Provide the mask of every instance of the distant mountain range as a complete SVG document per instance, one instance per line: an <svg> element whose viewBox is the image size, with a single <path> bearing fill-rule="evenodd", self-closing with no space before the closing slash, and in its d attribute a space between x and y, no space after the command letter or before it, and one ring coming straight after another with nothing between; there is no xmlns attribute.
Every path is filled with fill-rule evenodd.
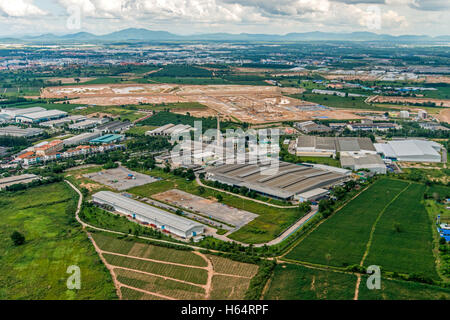
<svg viewBox="0 0 450 320"><path fill-rule="evenodd" d="M433 37L424 35L408 35L394 36L386 34L378 34L370 32L334 33L315 31L317 32L293 33L289 33L285 35L267 34L256 34L242 33L238 34L222 33L199 34L186 36L178 35L164 31L155 31L144 29L130 28L103 35L97 35L86 32L82 32L60 36L52 34L45 34L38 36L27 36L15 38L11 37L0 39L1 42L10 42L14 41L29 42L59 42L72 43L96 41L107 42L172 41L208 40L211 41L385 41L408 42L446 42L450 41L450 35Z"/></svg>

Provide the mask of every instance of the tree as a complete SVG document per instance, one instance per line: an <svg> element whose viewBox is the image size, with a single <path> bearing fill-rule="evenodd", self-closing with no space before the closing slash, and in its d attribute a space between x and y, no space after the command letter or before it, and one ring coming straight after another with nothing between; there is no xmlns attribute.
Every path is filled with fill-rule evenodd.
<svg viewBox="0 0 450 320"><path fill-rule="evenodd" d="M219 201L217 202L222 202L223 200L223 196L220 194L219 193L216 197L216 199Z"/></svg>
<svg viewBox="0 0 450 320"><path fill-rule="evenodd" d="M205 188L201 186L200 186L196 189L198 189L199 194L204 194L205 192Z"/></svg>
<svg viewBox="0 0 450 320"><path fill-rule="evenodd" d="M25 236L19 232L18 231L14 231L11 235L11 239L13 242L15 246L19 246L25 243Z"/></svg>

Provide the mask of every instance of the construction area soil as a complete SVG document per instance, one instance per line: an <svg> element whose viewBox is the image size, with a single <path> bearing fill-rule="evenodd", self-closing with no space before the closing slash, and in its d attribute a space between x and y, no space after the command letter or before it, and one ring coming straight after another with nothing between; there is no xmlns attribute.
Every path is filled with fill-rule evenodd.
<svg viewBox="0 0 450 320"><path fill-rule="evenodd" d="M209 217L210 218L232 225L236 227L240 227L247 224L259 215L242 210L237 209L215 201L190 194L180 190L173 189L152 196L154 198L169 203L178 207L192 211Z"/></svg>
<svg viewBox="0 0 450 320"><path fill-rule="evenodd" d="M368 99L367 100L368 103L398 103L413 104L420 103L418 104L425 103L434 103L439 107L450 107L450 100L441 99L421 98L410 97L390 96L373 96Z"/></svg>
<svg viewBox="0 0 450 320"><path fill-rule="evenodd" d="M360 119L355 113L362 110L352 110L325 108L314 103L285 96L304 92L302 88L282 88L275 86L221 85L187 85L165 84L108 84L106 85L89 85L50 87L44 88L41 93L41 98L69 98L71 103L103 105L120 105L146 103L153 104L184 102L198 102L210 108L215 114L219 113L223 118L234 119L244 122L256 124L284 121L322 119ZM193 110L192 115L197 116L204 114L208 116L213 115L203 110ZM177 112L185 112L188 110L181 110Z"/></svg>
<svg viewBox="0 0 450 320"><path fill-rule="evenodd" d="M441 110L438 116L436 117L440 120L438 121L449 123L450 125L450 109L446 110Z"/></svg>

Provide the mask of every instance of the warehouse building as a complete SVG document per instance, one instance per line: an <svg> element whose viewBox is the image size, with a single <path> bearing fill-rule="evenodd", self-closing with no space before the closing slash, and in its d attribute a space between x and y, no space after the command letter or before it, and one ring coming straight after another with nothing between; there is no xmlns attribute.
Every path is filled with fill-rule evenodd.
<svg viewBox="0 0 450 320"><path fill-rule="evenodd" d="M297 140L297 146L296 150L298 156L332 157L335 157L338 152L361 153L369 153L376 154L376 150L372 142L369 138L345 137L321 137L304 135L299 137Z"/></svg>
<svg viewBox="0 0 450 320"><path fill-rule="evenodd" d="M393 123L379 123L365 122L361 123L357 123L349 124L346 127L352 131L380 131L397 130L401 128L402 127L397 124Z"/></svg>
<svg viewBox="0 0 450 320"><path fill-rule="evenodd" d="M0 112L0 114L5 115L7 115L9 118L14 119L18 116L19 116L27 114L39 112L46 111L46 109L41 107L32 107L30 108L2 108Z"/></svg>
<svg viewBox="0 0 450 320"><path fill-rule="evenodd" d="M125 136L124 135L112 134L106 134L108 135L101 136L96 138L92 140L90 140L90 143L97 144L109 144L114 142L118 142L124 140Z"/></svg>
<svg viewBox="0 0 450 320"><path fill-rule="evenodd" d="M44 131L43 129L35 128L23 128L16 126L8 126L6 127L1 127L0 130L0 136L8 136L19 137L23 137L27 138L37 136L45 132Z"/></svg>
<svg viewBox="0 0 450 320"><path fill-rule="evenodd" d="M13 176L1 179L0 180L0 190L2 190L7 187L10 186L21 183L25 184L33 181L39 179L39 177L33 174L22 174L24 175Z"/></svg>
<svg viewBox="0 0 450 320"><path fill-rule="evenodd" d="M373 154L351 155L341 154L340 158L341 166L344 168L348 168L352 170L357 171L363 169L367 169L374 173L379 174L386 174L387 170L387 166L378 154Z"/></svg>
<svg viewBox="0 0 450 320"><path fill-rule="evenodd" d="M130 128L133 124L129 121L124 121L124 122L117 120L118 121L114 121L104 124L100 125L93 130L95 131L99 131L103 133L119 133Z"/></svg>
<svg viewBox="0 0 450 320"><path fill-rule="evenodd" d="M178 216L154 207L129 198L119 194L107 191L101 191L94 194L92 197L93 202L102 205L110 206L116 211L132 217L132 218L148 224L161 230L164 232L173 234L186 239L197 236L204 233L205 230L203 225L185 218Z"/></svg>
<svg viewBox="0 0 450 320"><path fill-rule="evenodd" d="M64 146L72 146L82 144L98 137L101 136L101 132L92 132L94 133L88 132L90 133L85 133L71 137L67 139L63 140Z"/></svg>
<svg viewBox="0 0 450 320"><path fill-rule="evenodd" d="M168 124L146 132L146 135L151 136L163 136L180 135L184 133L197 130L189 125L180 124L176 125L172 124Z"/></svg>
<svg viewBox="0 0 450 320"><path fill-rule="evenodd" d="M67 116L67 112L62 111L58 110L44 110L46 111L42 111L24 114L19 116L16 116L16 122L23 123L38 123L57 119L62 118Z"/></svg>
<svg viewBox="0 0 450 320"><path fill-rule="evenodd" d="M86 117L82 115L73 115L65 118L54 120L52 120L40 123L40 127L41 126L52 128L56 128L61 127L65 124L75 123L86 120Z"/></svg>
<svg viewBox="0 0 450 320"><path fill-rule="evenodd" d="M321 133L325 132L329 132L334 131L329 127L325 125L319 124L318 124L312 121L306 121L304 122L298 122L294 123L294 127L301 131L305 133L317 132L321 132Z"/></svg>
<svg viewBox="0 0 450 320"><path fill-rule="evenodd" d="M384 143L376 143L375 147L378 153L384 158L396 161L415 162L442 162L441 150L443 149L443 146L433 141L413 139L409 139L407 140L395 140Z"/></svg>
<svg viewBox="0 0 450 320"><path fill-rule="evenodd" d="M100 124L100 119L96 118L92 118L84 120L80 122L79 122L69 125L68 129L79 130L84 130L93 128Z"/></svg>
<svg viewBox="0 0 450 320"><path fill-rule="evenodd" d="M295 199L297 195L319 188L327 188L343 182L347 180L349 176L336 170L328 170L327 165L322 168L312 166L305 164L300 165L284 162L279 162L279 166L275 173L271 172L269 167L264 166L260 164L226 164L213 168L207 169L206 179L230 185L236 187L245 187L266 196L278 199L289 200Z"/></svg>

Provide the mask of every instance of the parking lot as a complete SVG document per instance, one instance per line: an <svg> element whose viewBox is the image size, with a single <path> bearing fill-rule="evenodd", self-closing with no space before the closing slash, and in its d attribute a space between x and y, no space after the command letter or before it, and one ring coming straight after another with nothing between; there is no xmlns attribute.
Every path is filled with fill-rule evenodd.
<svg viewBox="0 0 450 320"><path fill-rule="evenodd" d="M129 170L123 167L119 167L114 169L103 170L99 172L90 173L83 175L85 177L102 184L110 187L119 191L130 189L130 188L143 185L154 182L160 180L160 178L156 178Z"/></svg>

